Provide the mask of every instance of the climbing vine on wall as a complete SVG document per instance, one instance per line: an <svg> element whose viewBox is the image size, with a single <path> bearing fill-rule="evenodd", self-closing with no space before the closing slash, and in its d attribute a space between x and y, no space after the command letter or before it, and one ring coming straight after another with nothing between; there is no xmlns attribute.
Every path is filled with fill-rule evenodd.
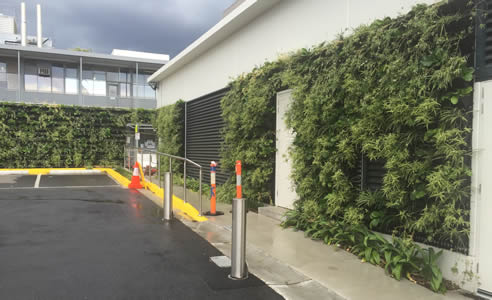
<svg viewBox="0 0 492 300"><path fill-rule="evenodd" d="M297 214L292 214L293 218L302 218L304 210L315 211L317 215L303 223L327 220L348 224L365 224L374 229L411 237L417 235L427 241L444 241L455 247L465 249L469 232L471 101L473 70L473 28L468 8L463 1L451 1L430 6L418 5L407 14L394 18L386 18L358 28L350 35L311 49L304 49L288 57L258 68L231 83L231 90L221 102L225 121L223 163L232 172L234 159L242 159L249 173L243 176L245 196L269 203L272 198L270 186L273 174L275 145L274 130L276 93L288 87L294 90L294 100L288 115L288 122L296 134L292 154L294 162L294 178L300 199L296 205ZM385 172L380 190L361 189L357 181L357 169L362 156L371 161L383 161Z"/></svg>
<svg viewBox="0 0 492 300"><path fill-rule="evenodd" d="M148 110L133 110L94 108L52 105L36 105L5 103L0 103L0 164L0 168L66 167L77 167L101 165L109 166L122 164L123 156L123 148L125 144L126 123L150 123L154 117L154 111Z"/></svg>
<svg viewBox="0 0 492 300"><path fill-rule="evenodd" d="M174 104L162 107L157 110L157 117L155 127L157 130L157 134L159 138L159 151L165 153L184 157L184 102L180 100ZM169 169L168 164L169 164L168 159L163 158L161 162L161 169L166 171ZM174 172L180 172L180 164L175 163L173 169Z"/></svg>
<svg viewBox="0 0 492 300"><path fill-rule="evenodd" d="M242 76L230 84L230 90L222 100L221 104L225 126L223 131L224 143L221 155L222 168L231 170L233 172L236 160L241 160L243 165L242 182L245 197L254 203L272 203L272 197L275 153L275 106L276 92L284 88L281 78L282 71L285 67L285 62L281 60L273 63L268 63L248 74ZM218 194L219 199L229 202L235 197L232 177L222 188Z"/></svg>

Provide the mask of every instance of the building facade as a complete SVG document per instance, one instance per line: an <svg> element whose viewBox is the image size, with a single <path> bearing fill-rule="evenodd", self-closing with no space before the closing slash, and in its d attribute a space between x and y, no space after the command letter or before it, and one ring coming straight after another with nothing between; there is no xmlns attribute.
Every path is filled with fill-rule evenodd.
<svg viewBox="0 0 492 300"><path fill-rule="evenodd" d="M156 70L164 65L167 61L95 53L15 45L0 45L0 101L32 103L41 103L87 106L133 108L144 108L151 109L156 107L155 89L147 83L148 77Z"/></svg>

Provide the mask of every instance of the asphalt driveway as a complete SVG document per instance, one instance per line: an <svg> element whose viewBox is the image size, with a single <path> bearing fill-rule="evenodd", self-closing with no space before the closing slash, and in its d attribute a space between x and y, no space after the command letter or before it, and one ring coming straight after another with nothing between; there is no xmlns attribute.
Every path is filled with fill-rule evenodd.
<svg viewBox="0 0 492 300"><path fill-rule="evenodd" d="M230 269L220 268L209 261L209 257L222 254L203 239L177 220L167 223L162 222L162 210L138 192L117 187L112 180L94 175L38 177L27 176L0 176L0 299L282 299L279 295L251 274L249 279L242 281L233 281L227 278Z"/></svg>

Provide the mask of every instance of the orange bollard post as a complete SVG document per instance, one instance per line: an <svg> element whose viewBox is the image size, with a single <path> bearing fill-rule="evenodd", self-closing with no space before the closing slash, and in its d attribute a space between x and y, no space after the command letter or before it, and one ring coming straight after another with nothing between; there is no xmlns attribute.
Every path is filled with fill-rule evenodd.
<svg viewBox="0 0 492 300"><path fill-rule="evenodd" d="M242 197L242 191L241 178L242 168L241 161L237 159L235 167L236 173L236 198L241 199Z"/></svg>
<svg viewBox="0 0 492 300"><path fill-rule="evenodd" d="M210 172L211 172L210 176L211 184L211 192L210 207L210 211L204 214L210 216L223 215L223 212L217 211L216 208L216 169L217 165L215 161L212 161L210 166L211 168Z"/></svg>
<svg viewBox="0 0 492 300"><path fill-rule="evenodd" d="M210 165L211 169L211 204L210 211L211 215L215 215L216 213L216 168L216 164L213 160Z"/></svg>

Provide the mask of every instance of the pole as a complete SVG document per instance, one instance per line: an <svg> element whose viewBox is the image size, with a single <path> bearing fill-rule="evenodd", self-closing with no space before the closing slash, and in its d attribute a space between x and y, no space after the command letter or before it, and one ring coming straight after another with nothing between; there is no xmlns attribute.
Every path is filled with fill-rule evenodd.
<svg viewBox="0 0 492 300"><path fill-rule="evenodd" d="M184 102L184 157L186 160L187 156L187 102ZM185 203L187 202L187 198L186 179L187 171L186 169L187 165L185 159L184 164L183 177L184 181L183 185L184 189L184 201ZM201 216L201 212L200 210L200 214Z"/></svg>
<svg viewBox="0 0 492 300"><path fill-rule="evenodd" d="M158 177L159 187L162 188L161 173L161 158L160 154L157 153L156 155L158 158Z"/></svg>
<svg viewBox="0 0 492 300"><path fill-rule="evenodd" d="M236 171L236 198L240 199L241 197L242 199L242 187L241 178L242 168L241 161L237 159L235 167Z"/></svg>
<svg viewBox="0 0 492 300"><path fill-rule="evenodd" d="M200 215L201 217L203 212L202 205L202 167L200 167L199 170L199 193L200 209Z"/></svg>
<svg viewBox="0 0 492 300"><path fill-rule="evenodd" d="M142 147L141 152L141 165L143 169L144 166L143 157L144 153L144 149ZM143 172L144 177L145 175L145 172ZM143 179L144 180L146 178L143 178Z"/></svg>
<svg viewBox="0 0 492 300"><path fill-rule="evenodd" d="M172 175L170 172L166 172L164 175L165 188L164 186L163 212L164 220L170 221L173 217L173 213L172 208L173 210L172 199L173 194L172 189Z"/></svg>
<svg viewBox="0 0 492 300"><path fill-rule="evenodd" d="M149 180L152 184L152 172L151 174L152 170L152 154L153 153L149 152Z"/></svg>
<svg viewBox="0 0 492 300"><path fill-rule="evenodd" d="M242 198L241 173L241 161L237 160L235 165L236 173L236 198L233 199L232 214L232 238L231 261L231 273L228 277L235 280L247 279L248 275L247 265L245 261L246 245L246 200Z"/></svg>
<svg viewBox="0 0 492 300"><path fill-rule="evenodd" d="M187 202L187 198L186 195L187 197L186 182L186 159L184 162L183 177L183 179L184 199L183 199L185 203Z"/></svg>
<svg viewBox="0 0 492 300"><path fill-rule="evenodd" d="M242 280L248 278L248 272L245 259L246 247L246 203L245 199L239 198L233 198L232 215L232 238L231 261L231 273L229 276L230 279L237 280Z"/></svg>
<svg viewBox="0 0 492 300"><path fill-rule="evenodd" d="M210 166L211 168L211 173L210 177L211 181L211 202L210 213L214 215L216 214L216 165L215 161L212 161Z"/></svg>
<svg viewBox="0 0 492 300"><path fill-rule="evenodd" d="M223 212L217 211L216 210L216 169L217 165L215 161L212 161L210 165L210 174L211 192L210 207L210 211L206 212L205 215L214 216L219 215L223 215Z"/></svg>

